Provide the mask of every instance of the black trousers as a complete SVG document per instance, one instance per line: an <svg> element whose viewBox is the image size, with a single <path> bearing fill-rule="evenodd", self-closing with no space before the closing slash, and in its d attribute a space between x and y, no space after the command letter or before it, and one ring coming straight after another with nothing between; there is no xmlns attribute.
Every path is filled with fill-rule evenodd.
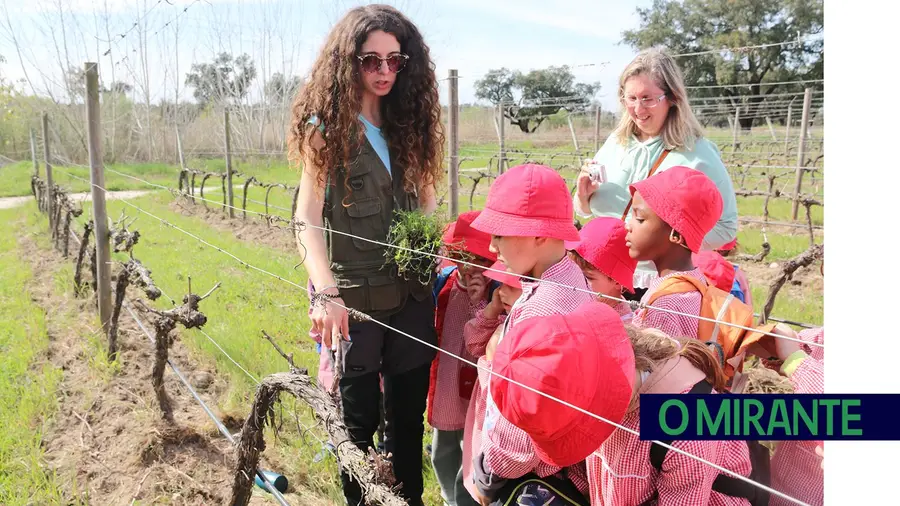
<svg viewBox="0 0 900 506"><path fill-rule="evenodd" d="M340 383L344 423L354 444L366 453L373 444L373 437L379 427L381 416L380 409L383 401L385 450L392 455L391 461L398 484L403 484L398 493L412 506L422 505L424 416L429 386L431 362L436 351L373 322L361 322L350 326L351 343L345 354L345 374ZM436 343L433 302L430 297L421 302L409 297L403 309L396 314L383 319L384 323L432 344ZM348 506L362 505L362 493L358 484L342 469L341 476L344 493ZM380 395L380 372L384 382L384 397Z"/></svg>

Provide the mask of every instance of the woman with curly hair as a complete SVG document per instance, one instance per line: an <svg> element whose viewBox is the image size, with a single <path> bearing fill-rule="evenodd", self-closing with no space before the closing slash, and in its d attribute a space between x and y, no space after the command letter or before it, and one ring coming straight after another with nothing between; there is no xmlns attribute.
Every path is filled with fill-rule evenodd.
<svg viewBox="0 0 900 506"><path fill-rule="evenodd" d="M394 473L409 504L422 504L422 463L423 421L434 350L372 321L349 321L347 307L429 343L436 344L431 288L414 279L407 282L385 259L385 242L395 211L421 210L429 214L437 208L435 186L442 172L443 142L437 81L427 45L417 27L397 9L382 5L368 5L351 9L330 32L306 82L293 103L290 142L290 160L303 166L294 218L309 225L296 233L298 241L306 252L305 265L316 294L311 315L313 330L322 334L323 353L343 349L343 375L339 383L344 421L354 444L366 451L379 424L379 373L383 376L387 451L391 453ZM360 486L342 471L343 490L348 504L355 506L361 502Z"/></svg>

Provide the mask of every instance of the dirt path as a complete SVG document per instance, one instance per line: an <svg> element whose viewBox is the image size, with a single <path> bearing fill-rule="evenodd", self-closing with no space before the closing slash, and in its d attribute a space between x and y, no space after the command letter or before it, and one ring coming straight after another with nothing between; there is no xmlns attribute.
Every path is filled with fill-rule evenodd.
<svg viewBox="0 0 900 506"><path fill-rule="evenodd" d="M0 198L0 209L7 209L17 207L23 205L30 200L34 200L34 196L5 197ZM142 196L152 192L152 190L133 190L131 191L113 191L108 193L111 198L117 198L128 199ZM73 201L80 202L91 201L91 193L72 193L69 194Z"/></svg>
<svg viewBox="0 0 900 506"><path fill-rule="evenodd" d="M36 302L45 309L50 343L47 359L64 372L57 394L60 408L51 426L44 433L43 444L48 465L59 477L60 483L71 483L76 489L66 504L102 504L119 505L168 503L181 505L226 504L229 497L232 481L232 449L180 381L167 369L165 375L165 387L173 403L174 424L166 422L160 417L150 379L153 362L152 346L123 307L120 323L118 367L110 367L105 360L105 337L96 332L97 320L91 294L76 299L66 274L65 290L59 288L65 260L56 252L41 246L25 233L18 245L20 254L31 261L35 275L29 288ZM182 344L176 341L169 355L215 413L218 398L226 388L223 380L191 358ZM288 499L292 504L317 505L329 504L298 483L292 483ZM276 504L265 492L256 491L250 505ZM239 431L242 421L226 417L223 421L233 433ZM128 292L129 298L136 299L141 294Z"/></svg>

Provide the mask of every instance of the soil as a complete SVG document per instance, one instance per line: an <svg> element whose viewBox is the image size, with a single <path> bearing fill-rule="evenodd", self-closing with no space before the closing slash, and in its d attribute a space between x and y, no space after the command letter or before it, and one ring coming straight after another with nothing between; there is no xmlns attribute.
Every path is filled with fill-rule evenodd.
<svg viewBox="0 0 900 506"><path fill-rule="evenodd" d="M65 501L69 504L158 504L203 505L228 503L232 483L232 447L169 368L165 373L165 386L173 405L174 423L163 421L150 381L153 358L151 341L135 324L123 306L119 329L119 370L111 374L103 364L105 355L89 342L87 336L98 332L92 294L77 299L69 288L64 295L53 291L58 282L55 272L65 260L55 251L42 249L27 235L19 241L19 254L31 261L34 275L29 287L33 299L45 310L50 344L46 358L64 373L58 388L59 411L44 433L43 443L48 467L56 473L59 484L78 487ZM186 349L176 340L168 356L197 389L204 401L216 413L216 399L225 389L224 381L190 360ZM314 505L331 504L297 483L292 483L286 498L291 504ZM250 504L277 504L266 492L256 490ZM228 416L222 421L233 434L239 432L243 421ZM105 350L105 336L97 336L102 343Z"/></svg>
<svg viewBox="0 0 900 506"><path fill-rule="evenodd" d="M281 251L298 252L294 235L287 223L282 222L269 224L258 215L248 213L246 218L241 218L241 210L235 210L235 218L229 218L221 206L217 207L211 204L207 208L199 201L194 205L186 199L181 198L173 201L169 204L169 209L187 216L198 216L218 231L233 233L236 238L253 243L265 245Z"/></svg>
<svg viewBox="0 0 900 506"><path fill-rule="evenodd" d="M812 265L795 271L791 279L779 291L778 297L784 297L786 293L793 298L800 299L811 295L824 297L824 277L820 274L818 262ZM751 286L770 286L775 279L782 273L781 269L784 262L768 262L764 260L760 263L745 261L740 263L740 268L745 272ZM761 310L766 300L753 300L755 310Z"/></svg>

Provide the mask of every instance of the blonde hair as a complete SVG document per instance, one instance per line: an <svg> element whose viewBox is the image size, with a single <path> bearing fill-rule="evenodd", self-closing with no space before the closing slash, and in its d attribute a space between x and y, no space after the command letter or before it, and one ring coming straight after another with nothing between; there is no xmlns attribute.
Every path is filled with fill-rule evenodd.
<svg viewBox="0 0 900 506"><path fill-rule="evenodd" d="M681 356L688 360L693 366L705 373L706 379L717 391L722 392L726 389L726 376L717 358L706 344L696 339L688 338L673 338L658 329L650 328L641 328L626 323L625 328L633 348L635 360L635 370L653 372L669 359ZM631 402L630 410L637 407L638 397L636 394Z"/></svg>
<svg viewBox="0 0 900 506"><path fill-rule="evenodd" d="M640 52L625 69L619 79L618 97L622 108L621 118L615 132L618 142L623 145L627 145L632 135L638 134L638 128L624 106L624 85L629 79L638 75L647 75L665 94L671 105L660 134L665 147L671 150L692 149L695 143L703 134L701 125L694 115L688 100L682 72L672 57L660 48L651 48Z"/></svg>

